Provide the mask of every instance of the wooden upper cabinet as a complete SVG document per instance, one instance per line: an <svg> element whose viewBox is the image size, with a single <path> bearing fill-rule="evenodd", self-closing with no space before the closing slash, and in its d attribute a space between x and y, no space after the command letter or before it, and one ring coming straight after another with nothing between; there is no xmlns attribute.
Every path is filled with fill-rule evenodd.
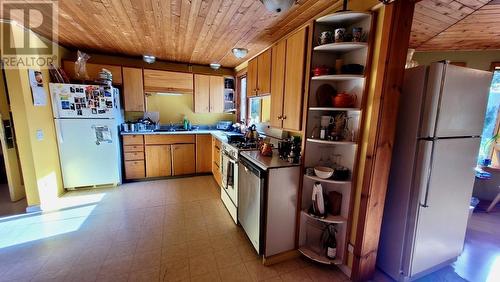
<svg viewBox="0 0 500 282"><path fill-rule="evenodd" d="M181 175L189 174L193 174L196 172L195 157L195 144L176 144L172 146L172 171L174 176Z"/></svg>
<svg viewBox="0 0 500 282"><path fill-rule="evenodd" d="M124 108L125 111L145 111L143 76L142 68L135 68L123 67L123 86Z"/></svg>
<svg viewBox="0 0 500 282"><path fill-rule="evenodd" d="M255 59L250 60L248 64L247 71L247 97L252 97L257 95L257 87L258 89L257 82L257 77L258 65L257 67L258 62L257 58L253 58Z"/></svg>
<svg viewBox="0 0 500 282"><path fill-rule="evenodd" d="M283 40L278 43L272 47L272 61L271 84L271 98L270 121L270 126L277 128L282 128L283 124L283 118L282 120L283 112L284 84L285 75L286 59L286 40Z"/></svg>
<svg viewBox="0 0 500 282"><path fill-rule="evenodd" d="M206 75L196 74L194 76L194 113L210 113L210 76Z"/></svg>
<svg viewBox="0 0 500 282"><path fill-rule="evenodd" d="M186 73L166 71L156 70L144 69L144 90L147 92L162 92L184 94L193 94L193 73Z"/></svg>
<svg viewBox="0 0 500 282"><path fill-rule="evenodd" d="M251 97L259 95L265 95L271 93L271 72L272 52L270 48L255 58L249 61L247 71L247 96Z"/></svg>
<svg viewBox="0 0 500 282"><path fill-rule="evenodd" d="M212 166L212 136L208 134L206 135L196 135L196 173L204 173L211 172Z"/></svg>
<svg viewBox="0 0 500 282"><path fill-rule="evenodd" d="M89 81L94 81L98 79L98 74L103 68L108 70L112 73L113 79L112 83L115 85L122 85L122 67L117 65L98 64L92 63L87 63L86 66ZM75 73L75 62L65 60L61 63L63 64L63 68L66 73L71 80L77 80Z"/></svg>
<svg viewBox="0 0 500 282"><path fill-rule="evenodd" d="M304 87L305 66L307 34L308 30L305 28L290 36L286 41L286 63L283 106L283 128L286 129L299 131L301 129L302 121L302 114Z"/></svg>
<svg viewBox="0 0 500 282"><path fill-rule="evenodd" d="M257 57L258 64L257 79L257 87L258 95L263 95L271 93L271 72L272 52L270 48Z"/></svg>
<svg viewBox="0 0 500 282"><path fill-rule="evenodd" d="M213 113L223 113L224 111L224 77L220 76L210 76L210 112Z"/></svg>
<svg viewBox="0 0 500 282"><path fill-rule="evenodd" d="M146 177L155 177L170 176L172 175L171 162L171 145L149 145L145 147L146 174Z"/></svg>

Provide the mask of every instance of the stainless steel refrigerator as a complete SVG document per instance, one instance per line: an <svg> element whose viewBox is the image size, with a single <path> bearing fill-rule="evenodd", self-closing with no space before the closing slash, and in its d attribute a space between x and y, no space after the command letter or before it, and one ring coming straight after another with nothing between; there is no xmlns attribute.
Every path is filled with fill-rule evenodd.
<svg viewBox="0 0 500 282"><path fill-rule="evenodd" d="M451 65L445 62L439 62L406 70L401 100L396 136L377 259L377 267L398 281L414 280L454 261L462 252L467 224L469 207L475 174L474 170L479 149L492 73Z"/></svg>

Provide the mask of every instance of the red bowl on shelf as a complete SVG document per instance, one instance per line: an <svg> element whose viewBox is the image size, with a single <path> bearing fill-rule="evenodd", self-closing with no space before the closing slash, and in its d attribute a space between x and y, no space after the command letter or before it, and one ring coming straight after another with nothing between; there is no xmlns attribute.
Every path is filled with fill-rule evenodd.
<svg viewBox="0 0 500 282"><path fill-rule="evenodd" d="M330 70L328 67L324 66L318 66L320 67L315 67L313 70L313 75L316 76L328 75Z"/></svg>

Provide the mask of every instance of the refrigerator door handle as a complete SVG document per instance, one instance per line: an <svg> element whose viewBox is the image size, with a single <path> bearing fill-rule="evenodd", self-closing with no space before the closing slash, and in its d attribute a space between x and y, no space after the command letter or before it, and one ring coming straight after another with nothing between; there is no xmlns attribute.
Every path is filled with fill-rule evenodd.
<svg viewBox="0 0 500 282"><path fill-rule="evenodd" d="M420 166L419 170L416 171L421 171L420 176L417 181L420 182L416 184L420 187L419 192L420 192L419 199L419 205L425 208L429 207L429 196L430 182L432 174L433 153L434 149L434 141L421 141L419 148L419 164L416 166Z"/></svg>
<svg viewBox="0 0 500 282"><path fill-rule="evenodd" d="M63 142L63 134L61 129L60 120L58 119L54 119L54 121L56 129L57 135L57 139L58 139L60 144L64 143Z"/></svg>

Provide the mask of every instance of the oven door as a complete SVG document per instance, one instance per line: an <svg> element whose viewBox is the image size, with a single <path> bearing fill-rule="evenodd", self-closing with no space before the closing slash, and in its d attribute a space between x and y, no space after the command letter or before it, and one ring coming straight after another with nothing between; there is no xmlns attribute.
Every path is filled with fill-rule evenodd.
<svg viewBox="0 0 500 282"><path fill-rule="evenodd" d="M237 208L238 204L238 162L230 157L226 153L222 152L222 163L221 161L222 167L222 189L229 197L233 203ZM232 176L232 181L229 180Z"/></svg>

